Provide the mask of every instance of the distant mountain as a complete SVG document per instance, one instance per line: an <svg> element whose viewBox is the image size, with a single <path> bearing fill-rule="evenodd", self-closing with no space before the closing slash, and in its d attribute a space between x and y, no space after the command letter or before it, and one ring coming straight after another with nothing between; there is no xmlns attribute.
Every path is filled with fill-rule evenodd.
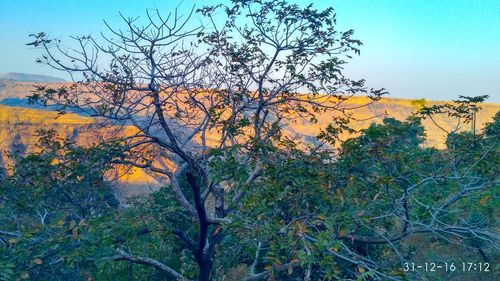
<svg viewBox="0 0 500 281"><path fill-rule="evenodd" d="M61 78L54 77L45 75L40 75L32 74L20 73L10 72L0 76L0 81L4 81L23 82L47 83L56 82L64 82L65 80Z"/></svg>
<svg viewBox="0 0 500 281"><path fill-rule="evenodd" d="M384 98L378 102L356 109L354 117L359 121L353 121L352 126L356 129L361 129L366 128L373 122L381 122L383 118L386 114L399 120L404 120L417 110L422 101L428 106L443 104L443 101L438 101L426 100L417 102L413 100L392 98ZM5 82L2 88L2 80L0 80L0 118L8 108L13 110L11 112L19 111L21 107L25 109L30 108L32 113L39 115L42 120L44 116L51 116L50 111L58 110L56 106L43 107L36 105L27 103L27 97L33 93L35 82L21 82L9 81ZM296 137L301 137L312 142L322 129L332 121L332 117L338 113L332 112L320 114L317 118L318 124L312 124L300 118L289 124L289 131L294 133ZM437 129L430 119L425 119L423 124L427 132L427 140L426 145L441 148L445 148L446 134L442 131ZM477 122L478 128L482 127L487 122L491 122L492 118L500 109L500 104L490 103L484 103L481 110L477 115ZM449 131L453 130L457 125L456 120L445 115L440 115L433 118L444 128ZM359 96L350 99L343 104L349 107L358 107L369 102L368 98ZM8 118L0 119L0 128L7 125L1 123L3 122L10 123L15 129L17 121ZM65 108L66 112L71 112L83 118L87 116L83 112L70 108ZM68 84L68 82L57 82L53 83L47 83L52 87L57 88ZM29 127L34 129L29 132L34 132L41 127L38 123L35 122ZM0 130L0 144L4 141L3 136ZM468 129L469 125L460 124L463 129ZM27 123L24 119L21 123Z"/></svg>

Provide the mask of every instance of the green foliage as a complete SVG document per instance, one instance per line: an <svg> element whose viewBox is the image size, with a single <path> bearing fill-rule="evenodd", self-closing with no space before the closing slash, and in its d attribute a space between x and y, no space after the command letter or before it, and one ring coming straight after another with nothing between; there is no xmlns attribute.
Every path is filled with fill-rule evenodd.
<svg viewBox="0 0 500 281"><path fill-rule="evenodd" d="M336 157L323 150L311 154L292 145L281 148L264 147L258 152L269 156L261 163L263 171L258 180L245 189L246 195L224 228L223 240L217 249L213 280L224 279L243 264L257 272L283 267L271 274L276 280L303 280L305 273L313 280L357 279L382 278L388 274L396 278L411 278L401 271L399 256L410 259L416 249L411 242L397 235L431 222L437 216L440 222L456 226L472 225L489 230L495 223L495 211L499 207L493 198L498 198L499 134L500 113L482 132L476 135L466 132L451 134L447 140L448 150L439 150L424 147L425 134L419 118L413 117L404 122L388 118L381 124L373 124L356 137L345 141ZM191 279L197 278L197 264L190 251L197 234L197 227L191 216L174 201L169 185L147 197L129 201L126 208L117 209L104 175L113 159L120 158L120 146L111 145L82 148L63 140L57 140L52 131L40 131L40 152L17 158L15 167L1 184L0 230L4 231L1 237L4 244L0 249L1 280L44 280L67 279L84 280L90 277L94 280L163 280L164 276L153 268L114 260L117 249L125 249L134 255L154 258ZM226 187L231 196L242 185L255 164L251 161L244 165L237 159L237 149L211 151L213 176L218 179L232 177L234 185ZM449 212L431 212L461 192L464 185L470 184L468 176L478 178L482 188L454 202ZM475 248L490 247L480 239L443 233L445 240L435 237L444 247L451 241ZM193 203L193 195L186 191L187 199ZM209 231L221 231L220 226L212 226ZM181 176L181 185L185 187L188 183Z"/></svg>
<svg viewBox="0 0 500 281"><path fill-rule="evenodd" d="M169 187L164 187L145 200L141 199L130 201L128 208L116 215L97 223L101 229L106 230L112 243L104 245L112 249L124 248L137 255L147 256L158 260L178 271L188 278L195 278L197 274L196 262L189 251L185 241L179 240L175 234L181 232L191 239L194 239L197 230L196 225L188 214L178 206L169 191ZM95 277L99 280L107 280L108 276L116 275L123 279L128 273L128 262L122 262L116 269L116 261L108 261L100 266L99 274ZM130 280L163 280L162 275L148 267L136 267Z"/></svg>
<svg viewBox="0 0 500 281"><path fill-rule="evenodd" d="M500 243L495 225L498 196L499 158L499 116L480 133L476 133L476 115L487 96L462 97L452 103L426 106L424 101L413 101L419 112L404 121L387 118L380 124L373 124L348 141L341 141L341 133L354 134L349 125L354 108L348 108L344 102L356 94L366 95L371 103L379 100L387 91L366 88L365 79L351 80L342 74L346 60L359 53L362 43L354 37L354 30L338 31L334 9L316 10L312 4L304 7L281 0L231 0L230 4L205 7L198 10L212 26L207 34L203 28L184 29L191 15L153 18L148 12L146 26L135 25L137 20L124 18L128 31L109 30L116 38L103 37L108 47L89 36L74 37L79 50L68 50L45 33L32 34L33 41L27 45L43 48L45 54L37 61L59 69L82 73L84 81L56 89L39 85L28 101L57 106L60 113L71 107L106 120L135 125L139 133L129 137L123 150L112 141L109 145L83 148L55 140L52 132L41 133L40 152L24 156L24 145L16 144L18 152L14 171L0 184L3 192L0 204L1 270L3 279L66 280L70 279L127 280L153 280L172 279L227 280L236 268L249 268L238 280L249 276L254 280L411 280L423 277L401 271L401 262L410 259L418 247L409 238L419 234L443 247L455 245L484 254L483 248L500 249ZM131 164L170 179L170 184L147 197L129 201L124 209L117 209L104 175L112 162ZM330 145L329 151L319 146L311 151L303 148L308 145L284 133L285 124L302 120L317 124L319 114L331 110L340 113L318 136L318 141ZM420 120L428 118L439 127L434 118L438 113L472 125L472 132L448 132L447 149L439 150L423 146L426 136ZM226 18L222 22L214 17L219 10ZM108 68L96 62L109 61ZM213 140L206 136L217 131Z"/></svg>
<svg viewBox="0 0 500 281"><path fill-rule="evenodd" d="M451 117L462 119L467 123L470 123L473 119L474 113L475 113L481 110L480 104L486 100L490 96L486 95L476 96L472 97L466 96L459 96L459 99L455 100L451 103L440 104L431 106L423 106L417 111L417 115L421 116L423 118L432 118L433 115L438 114L446 114Z"/></svg>
<svg viewBox="0 0 500 281"><path fill-rule="evenodd" d="M485 127L483 134L475 135L463 133L450 136L456 148L442 151L421 146L425 139L425 134L419 118L412 117L403 122L388 117L382 124L374 124L362 131L360 136L344 142L337 158L325 153L311 155L296 149L275 151L265 164L265 173L250 189L241 209L230 226L232 235L224 241L221 257L240 257L232 262L224 262L227 271L239 263L245 263L249 268L254 262L256 251L260 251L257 272L291 263L294 269L274 274L276 279L303 280L305 272L310 271L311 280L329 280L349 278L363 280L391 275L396 278L403 278L399 257L411 258L413 251L406 251L413 242L403 239L421 225L431 225L435 215L443 224L466 227L471 226L490 229L495 225L494 198L498 198L498 115L494 122ZM459 198L448 212L433 212L433 208L442 208L453 197L464 192L463 183L470 184L464 172L479 178L484 185L478 191ZM450 247L449 241L465 245L489 247L473 236L462 235L457 236L442 232L443 237L435 236L442 245ZM459 178L454 177L457 173L463 175ZM430 230L427 237L434 237Z"/></svg>
<svg viewBox="0 0 500 281"><path fill-rule="evenodd" d="M442 151L423 147L425 134L419 118L413 117L404 122L389 118L362 131L360 136L344 142L339 154L334 160L330 154L321 152L311 155L293 146L282 149L267 148L261 151L270 155L263 164L264 171L259 180L247 189L247 194L238 211L231 217L232 222L226 225L226 234L217 252L214 279L222 278L243 263L249 268L255 263L257 272L288 264L290 269L274 273L274 279L301 280L309 269L312 280L346 278L361 280L372 277L380 278L387 274L397 278L405 278L397 255L412 256L411 242L397 239L393 244L383 242L382 236L388 239L407 228L414 228L413 222L428 223L433 219L427 206L439 206L460 191L461 179L451 179L450 174L467 172L482 177L489 187L468 196L455 205L453 212L438 214L443 221L454 225L464 218L470 223L478 223L487 228L494 225L494 200L499 190L494 188L498 173L498 117L484 129L484 134L473 135L468 133L451 135L449 141L454 146ZM191 278L196 276L195 263L186 253L181 260L169 260L161 257L160 253L148 247L149 243L176 245L162 253L185 251L187 246L167 230L180 229L193 238L196 233L189 222L189 216L171 204L168 189L164 188L136 213L144 222L144 216L157 221L166 232L144 244L124 244L135 252L152 255ZM215 150L210 153L215 157L211 164L217 178L232 177L237 184L243 185L253 164L242 166L232 151ZM476 247L485 245L472 238L458 239L448 236L447 238ZM362 257L369 256L373 261L365 262ZM371 267L371 262L377 262L378 268ZM448 240L442 240L442 245L448 245Z"/></svg>
<svg viewBox="0 0 500 281"><path fill-rule="evenodd" d="M87 148L78 147L69 142L57 139L53 130L39 130L39 145L40 152L18 157L11 173L1 182L0 215L0 230L11 233L1 239L4 245L0 249L1 253L0 266L5 268L3 280L27 279L32 280L56 280L83 279L92 262L87 260L84 237L90 231L89 220L113 211L118 203L103 175L110 167L110 160L118 155L119 147L112 144Z"/></svg>

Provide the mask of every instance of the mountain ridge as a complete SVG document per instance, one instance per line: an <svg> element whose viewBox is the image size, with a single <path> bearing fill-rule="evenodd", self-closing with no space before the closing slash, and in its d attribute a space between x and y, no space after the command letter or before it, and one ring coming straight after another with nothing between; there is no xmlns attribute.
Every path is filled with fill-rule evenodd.
<svg viewBox="0 0 500 281"><path fill-rule="evenodd" d="M0 80L6 81L19 82L26 82L45 83L62 82L67 81L61 78L47 75L30 74L28 73L12 72L8 72L1 75L0 76Z"/></svg>
<svg viewBox="0 0 500 281"><path fill-rule="evenodd" d="M29 108L34 106L26 103L26 96L32 93L33 87L33 82L11 82L5 84L4 89L0 88L0 157L7 165L11 164L9 155L13 146L20 144L29 152L37 149L37 132L40 128L54 129L60 138L73 138L78 145L88 146L94 141L118 135L126 136L136 133L135 128L128 126L124 126L121 131L109 130L113 128L94 130L93 126L95 119L74 113L58 115L54 108ZM378 102L356 110L355 117L360 121L353 121L351 125L357 130L367 128L372 123L381 123L384 116L388 115L399 120L404 120L417 110L421 103L428 105L441 104L445 102L425 100L416 100L386 97ZM134 169L120 177L117 192L124 196L140 193L162 185L145 171L138 169ZM317 124L312 124L306 120L298 118L285 127L286 131L309 142L313 142L322 129L326 127L331 121L335 113L318 114ZM443 131L438 130L429 119L421 121L428 136L425 146L441 149L446 148L446 135ZM500 104L494 103L484 103L477 115L477 125L480 130L500 109ZM435 117L436 121L446 129L452 130L455 125L454 120L445 115ZM369 100L365 97L358 97L349 99L348 103L353 106L364 104ZM66 83L55 83L51 86L60 86ZM346 134L342 139L349 138ZM463 130L469 130L467 125Z"/></svg>

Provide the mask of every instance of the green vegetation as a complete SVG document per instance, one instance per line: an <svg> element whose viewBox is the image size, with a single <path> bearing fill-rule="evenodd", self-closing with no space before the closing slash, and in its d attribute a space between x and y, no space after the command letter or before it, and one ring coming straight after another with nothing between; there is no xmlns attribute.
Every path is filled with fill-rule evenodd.
<svg viewBox="0 0 500 281"><path fill-rule="evenodd" d="M116 37L101 42L89 36L74 37L81 50L67 48L41 31L30 44L44 52L38 62L83 76L83 80L56 89L38 84L29 102L58 107L60 111L73 110L95 116L96 125L134 126L134 133L124 136L114 135L85 148L66 140L59 140L53 131L39 131L40 152L15 155L15 166L2 176L0 206L0 278L7 280L422 280L447 278L435 272L405 271L404 262L439 262L423 260L444 249L475 252L476 261L489 262L493 272L500 243L496 226L498 206L500 113L480 132L475 129L475 116L486 96L464 97L449 104L427 107L422 102L414 115L403 121L390 118L357 132L350 126L355 110L379 101L386 90L367 88L364 80L351 80L342 74L344 63L359 52L360 41L354 38L352 30L338 32L333 8L322 11L281 1L233 0L230 6L218 5L197 10L213 26L188 29L190 16L182 18L175 13L168 17L148 13L146 26L124 17L127 31L109 30ZM148 196L116 201L106 176L114 167L136 167L164 180L164 187ZM446 150L423 146L426 136L421 120L429 118L441 129L435 117L442 114L473 126L471 132L457 129L447 133ZM304 125L318 123L318 115L327 112L337 113L315 139L304 140L284 129L298 120ZM367 96L366 103L350 106L345 102L358 93ZM226 22L218 25L213 16L215 12L225 14ZM97 61L111 62L107 67L98 66ZM495 280L495 273L487 272L485 276Z"/></svg>
<svg viewBox="0 0 500 281"><path fill-rule="evenodd" d="M478 136L467 132L449 135L447 150L421 147L425 137L419 118L414 117L404 122L387 118L383 124L373 125L358 136L344 142L336 158L324 151L312 154L293 146L279 149L268 147L271 156L262 163L265 172L249 189L240 209L223 226L226 234L216 250L213 279L217 281L232 275L237 281L254 272L269 272L260 279L303 280L306 275L312 280L356 278L360 280L399 278L412 279L411 275L402 271L402 260L412 259L423 243L411 237L424 235L442 247L460 248L476 252L477 260L493 262L496 257L495 222L498 210L498 185L500 113ZM116 254L116 249L124 248L138 256L145 256L158 260L190 279L197 277L197 263L189 253L197 230L195 220L177 205L167 186L147 197L129 201L126 207L117 209L117 202L103 178L105 172L119 155L120 147L112 146L83 149L57 140L51 132L42 132L40 140L41 152L17 159L13 174L2 180L1 225L2 233L2 278L6 280L83 280L91 276L93 280L164 280L164 276L153 267L132 265ZM233 161L214 161L219 177L236 176L246 172Z"/></svg>

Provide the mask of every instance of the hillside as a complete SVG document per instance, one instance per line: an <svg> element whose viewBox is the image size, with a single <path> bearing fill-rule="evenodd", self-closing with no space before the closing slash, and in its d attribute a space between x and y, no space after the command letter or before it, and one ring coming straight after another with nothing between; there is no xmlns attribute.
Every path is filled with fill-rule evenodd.
<svg viewBox="0 0 500 281"><path fill-rule="evenodd" d="M76 144L85 146L98 143L101 140L117 132L111 130L105 131L95 128L93 119L88 117L84 117L71 113L60 115L53 111L45 111L25 108L0 105L0 166L4 165L7 169L13 162L10 156L17 153L23 153L33 151L37 151L37 131L42 128L55 130L59 136L76 142ZM143 171L136 169L131 169L130 171L116 170L109 176L114 178L117 174L121 176L116 183L116 190L119 196L128 196L142 193L159 185L157 181ZM130 133L131 128L126 127L122 129L124 134Z"/></svg>
<svg viewBox="0 0 500 281"><path fill-rule="evenodd" d="M97 133L92 126L94 119L74 114L66 114L59 117L55 111L30 108L26 103L26 96L30 94L34 82L16 82L8 81L0 91L0 148L2 152L1 162L7 165L11 162L8 156L17 146L27 151L36 150L36 131L41 128L51 128L57 131L61 137L74 139L78 144L87 145L113 133L100 129ZM354 116L365 121L356 121L352 124L357 129L367 128L371 122L380 122L385 114L400 120L403 120L412 114L418 107L413 100L385 98L379 102L357 110ZM311 141L331 120L332 114L323 114L318 117L318 124L312 125L304 120L299 120L288 125L288 130L291 134ZM120 179L120 186L134 186L134 188L119 188L127 195L137 192L145 186L157 186L158 182L143 171L133 170ZM444 142L445 134L434 126L429 120L425 120L424 124L428 138L426 145L444 149ZM493 115L500 110L500 105L488 103L483 105L483 109L477 117L479 127L490 121ZM444 128L449 129L454 127L456 123L444 116L435 118ZM369 100L364 97L356 97L348 102L351 106L365 104ZM133 128L124 127L121 133L126 134L132 132ZM439 104L443 102L431 101L426 101L427 105Z"/></svg>

